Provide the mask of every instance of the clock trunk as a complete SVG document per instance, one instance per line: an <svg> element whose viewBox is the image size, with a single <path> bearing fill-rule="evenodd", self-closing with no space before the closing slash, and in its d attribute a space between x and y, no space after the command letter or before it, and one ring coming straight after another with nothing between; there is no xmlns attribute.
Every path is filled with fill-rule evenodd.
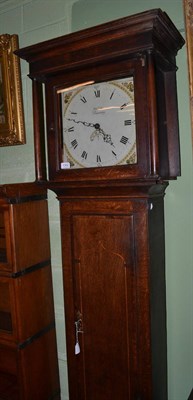
<svg viewBox="0 0 193 400"><path fill-rule="evenodd" d="M117 198L80 199L76 201L59 196L61 210L64 286L68 358L68 367L70 387L70 399L77 400L91 399L96 400L118 399L127 400L148 400L152 399L161 400L167 400L167 366L166 333L165 278L164 253L164 233L163 186L157 196L150 195L141 188L141 195L126 196ZM77 355L74 347L78 344L78 350ZM78 323L78 332L76 332L76 323Z"/></svg>

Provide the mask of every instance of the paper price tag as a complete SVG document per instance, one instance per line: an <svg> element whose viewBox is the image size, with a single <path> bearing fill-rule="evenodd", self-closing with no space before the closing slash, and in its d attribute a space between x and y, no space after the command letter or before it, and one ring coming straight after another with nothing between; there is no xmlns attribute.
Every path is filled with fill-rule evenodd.
<svg viewBox="0 0 193 400"><path fill-rule="evenodd" d="M70 169L70 163L68 162L62 162L61 165L61 169Z"/></svg>
<svg viewBox="0 0 193 400"><path fill-rule="evenodd" d="M75 355L78 355L80 352L80 347L78 341L75 346Z"/></svg>

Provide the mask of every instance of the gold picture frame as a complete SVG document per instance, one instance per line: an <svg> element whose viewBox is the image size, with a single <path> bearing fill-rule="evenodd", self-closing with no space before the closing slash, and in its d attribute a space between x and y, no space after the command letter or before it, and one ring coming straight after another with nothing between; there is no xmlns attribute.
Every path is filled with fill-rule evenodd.
<svg viewBox="0 0 193 400"><path fill-rule="evenodd" d="M0 146L7 146L23 144L25 143L25 137L24 118L22 94L20 63L18 56L14 55L14 51L18 49L18 35L1 34L0 37Z"/></svg>
<svg viewBox="0 0 193 400"><path fill-rule="evenodd" d="M187 53L188 63L189 79L189 83L190 103L191 125L192 133L192 144L193 142L193 0L183 0L184 4L184 11L185 27L186 35Z"/></svg>

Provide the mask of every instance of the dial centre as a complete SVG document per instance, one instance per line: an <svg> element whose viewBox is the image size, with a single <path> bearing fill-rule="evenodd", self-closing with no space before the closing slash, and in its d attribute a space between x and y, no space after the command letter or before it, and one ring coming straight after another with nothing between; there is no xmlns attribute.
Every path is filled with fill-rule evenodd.
<svg viewBox="0 0 193 400"><path fill-rule="evenodd" d="M99 130L100 128L100 124L98 123L97 122L94 126L96 130Z"/></svg>

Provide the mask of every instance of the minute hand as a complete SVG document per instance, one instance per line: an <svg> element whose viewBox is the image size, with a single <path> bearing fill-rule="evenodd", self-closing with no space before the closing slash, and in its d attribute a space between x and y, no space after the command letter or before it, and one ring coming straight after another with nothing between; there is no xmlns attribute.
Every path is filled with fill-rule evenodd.
<svg viewBox="0 0 193 400"><path fill-rule="evenodd" d="M99 129L100 125L99 124L95 124L83 121L78 121L74 119L69 118L66 120L71 121L78 124L80 123L84 125L85 126L90 127L94 127L95 129Z"/></svg>

